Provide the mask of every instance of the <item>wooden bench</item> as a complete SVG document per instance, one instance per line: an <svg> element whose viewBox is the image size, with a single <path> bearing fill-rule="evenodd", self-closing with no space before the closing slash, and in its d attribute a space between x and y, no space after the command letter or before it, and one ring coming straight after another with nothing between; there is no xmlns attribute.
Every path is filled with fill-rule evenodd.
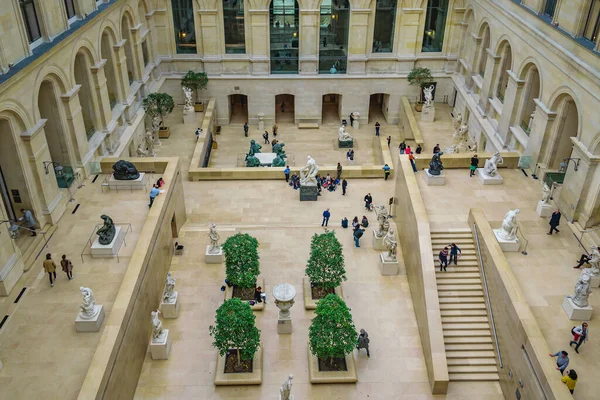
<svg viewBox="0 0 600 400"><path fill-rule="evenodd" d="M311 123L305 122L303 123L299 123L298 126L299 129L317 129L319 128L319 124L317 123Z"/></svg>

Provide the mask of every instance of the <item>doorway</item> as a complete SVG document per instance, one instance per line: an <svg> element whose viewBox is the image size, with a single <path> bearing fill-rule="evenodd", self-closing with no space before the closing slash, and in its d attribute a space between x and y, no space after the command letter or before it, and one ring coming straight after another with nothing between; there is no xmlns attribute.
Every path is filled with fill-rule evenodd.
<svg viewBox="0 0 600 400"><path fill-rule="evenodd" d="M370 95L369 106L369 113L368 120L369 124L378 122L380 123L384 122L387 123L387 116L389 100L389 95L384 93L378 93Z"/></svg>
<svg viewBox="0 0 600 400"><path fill-rule="evenodd" d="M295 124L295 96L290 94L281 94L275 96L275 109L276 121L278 124L285 123Z"/></svg>
<svg viewBox="0 0 600 400"><path fill-rule="evenodd" d="M243 124L248 121L248 100L246 95L240 94L229 95L230 113L230 124Z"/></svg>
<svg viewBox="0 0 600 400"><path fill-rule="evenodd" d="M324 94L322 100L322 124L332 124L339 125L341 122L341 113L342 95L336 94Z"/></svg>

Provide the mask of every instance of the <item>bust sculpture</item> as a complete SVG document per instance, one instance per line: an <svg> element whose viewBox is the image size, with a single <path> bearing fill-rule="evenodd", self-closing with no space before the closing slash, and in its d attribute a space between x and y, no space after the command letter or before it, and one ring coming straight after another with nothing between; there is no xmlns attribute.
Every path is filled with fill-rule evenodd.
<svg viewBox="0 0 600 400"><path fill-rule="evenodd" d="M80 311L79 315L81 319L92 319L97 315L99 310L96 310L96 305L93 293L91 289L81 286L80 291L82 295L82 302L80 306Z"/></svg>
<svg viewBox="0 0 600 400"><path fill-rule="evenodd" d="M338 140L342 142L351 141L353 141L353 138L351 134L346 131L344 126L342 124L338 130Z"/></svg>
<svg viewBox="0 0 600 400"><path fill-rule="evenodd" d="M504 240L513 241L516 239L517 229L518 226L517 221L517 216L521 210L517 209L508 211L502 220L501 228L497 231L498 237Z"/></svg>
<svg viewBox="0 0 600 400"><path fill-rule="evenodd" d="M551 190L546 183L544 183L543 188L543 192L541 201L546 204L549 202L550 198Z"/></svg>
<svg viewBox="0 0 600 400"><path fill-rule="evenodd" d="M116 231L116 229L112 220L109 216L104 214L100 216L104 222L103 226L98 229L96 233L99 238L99 243L103 245L108 245L113 241Z"/></svg>
<svg viewBox="0 0 600 400"><path fill-rule="evenodd" d="M216 229L216 225L215 223L211 223L208 225L209 229L208 235L209 237L210 243L208 251L211 254L215 254L220 252L220 247L219 242L220 236L217 231Z"/></svg>
<svg viewBox="0 0 600 400"><path fill-rule="evenodd" d="M152 337L152 342L163 342L165 338L166 333L162 326L162 321L158 317L160 310L152 311L151 312Z"/></svg>
<svg viewBox="0 0 600 400"><path fill-rule="evenodd" d="M424 96L425 98L424 107L432 107L433 105L433 91L436 87L433 85L428 86L430 87L424 87L423 90Z"/></svg>
<svg viewBox="0 0 600 400"><path fill-rule="evenodd" d="M581 274L577 281L575 285L574 292L573 296L570 297L573 303L579 307L586 308L589 304L588 298L591 292L590 281L590 276L586 274Z"/></svg>
<svg viewBox="0 0 600 400"><path fill-rule="evenodd" d="M396 261L397 257L397 243L394 231L393 229L389 229L387 233L383 239L383 244L388 250L386 254L384 254L384 259L387 261Z"/></svg>
<svg viewBox="0 0 600 400"><path fill-rule="evenodd" d="M290 374L286 380L285 380L280 389L280 400L294 400L292 394L291 396L292 383L293 375Z"/></svg>
<svg viewBox="0 0 600 400"><path fill-rule="evenodd" d="M440 152L434 154L431 160L429 170L428 170L430 175L438 176L441 175L441 171L444 169L443 164L440 157L444 154L441 150Z"/></svg>
<svg viewBox="0 0 600 400"><path fill-rule="evenodd" d="M498 151L493 154L491 158L485 161L484 170L484 174L491 177L495 176L497 172L497 165L503 163L503 159L499 152Z"/></svg>
<svg viewBox="0 0 600 400"><path fill-rule="evenodd" d="M135 180L139 178L140 174L132 163L128 161L123 160L119 160L112 166L114 179L119 180Z"/></svg>
<svg viewBox="0 0 600 400"><path fill-rule="evenodd" d="M389 227L388 212L385 205L375 205L374 208L377 217L378 227L375 232L376 237L380 238L384 237L388 233Z"/></svg>
<svg viewBox="0 0 600 400"><path fill-rule="evenodd" d="M176 299L176 292L174 291L175 287L176 279L174 278L173 277L171 272L169 271L167 274L165 288L163 296L163 301L166 303L174 303Z"/></svg>
<svg viewBox="0 0 600 400"><path fill-rule="evenodd" d="M307 162L306 166L300 169L300 186L317 186L316 176L319 170L319 168L316 163L314 159L309 155L307 157Z"/></svg>
<svg viewBox="0 0 600 400"><path fill-rule="evenodd" d="M184 93L185 101L184 110L187 111L194 111L194 107L192 97L192 89L184 86L182 89Z"/></svg>

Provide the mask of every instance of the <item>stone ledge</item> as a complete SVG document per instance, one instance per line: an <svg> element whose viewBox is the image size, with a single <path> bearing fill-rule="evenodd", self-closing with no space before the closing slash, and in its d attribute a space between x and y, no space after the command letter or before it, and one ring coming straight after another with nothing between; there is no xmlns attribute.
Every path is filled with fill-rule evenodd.
<svg viewBox="0 0 600 400"><path fill-rule="evenodd" d="M220 356L217 352L217 359L214 382L214 385L219 386L246 385L258 385L262 384L262 353L263 345L261 341L260 346L253 359L253 373L224 373L225 365L225 356Z"/></svg>
<svg viewBox="0 0 600 400"><path fill-rule="evenodd" d="M356 383L358 379L353 353L348 354L346 357L347 371L333 372L334 371L321 372L318 368L318 358L310 352L310 347L308 344L308 355L309 377L310 382L314 384L337 383Z"/></svg>
<svg viewBox="0 0 600 400"><path fill-rule="evenodd" d="M306 310L312 310L316 309L318 300L312 299L311 288L310 282L308 277L303 277L303 291L304 305ZM335 294L339 296L340 298L344 299L343 293L341 285L335 288Z"/></svg>
<svg viewBox="0 0 600 400"><path fill-rule="evenodd" d="M226 289L224 293L224 300L225 300L233 298L233 287L226 286ZM254 306L251 305L252 312L253 311L263 311L265 306L265 302L260 302L262 303L257 303L256 302ZM257 279L257 286L261 286L264 292L266 293L265 284L265 280L261 278Z"/></svg>

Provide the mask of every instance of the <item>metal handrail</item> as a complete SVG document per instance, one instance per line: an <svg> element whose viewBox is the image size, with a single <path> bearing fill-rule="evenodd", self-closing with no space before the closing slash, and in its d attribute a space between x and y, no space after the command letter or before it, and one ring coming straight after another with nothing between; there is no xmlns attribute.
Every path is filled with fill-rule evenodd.
<svg viewBox="0 0 600 400"><path fill-rule="evenodd" d="M517 237L520 230L521 234L521 236L525 242L525 246L523 250L520 252L524 255L526 255L528 254L526 250L527 250L528 245L529 241L525 236L522 231L520 224L517 221L517 228L515 234Z"/></svg>
<svg viewBox="0 0 600 400"><path fill-rule="evenodd" d="M589 255L589 253L586 248L582 242L584 234L587 233L596 231L600 230L600 227L595 227L597 228L585 229L580 231L581 235L578 239L577 234L573 233L573 234L581 247L582 247L587 255Z"/></svg>
<svg viewBox="0 0 600 400"><path fill-rule="evenodd" d="M477 225L474 222L473 226L475 235L474 234L477 247L478 256L480 267L482 277L484 285L484 291L486 298L486 303L489 314L493 334L495 342L498 359L499 364L500 368L503 368L502 358L499 347L498 338L494 321L493 313L488 289L486 276L483 263L478 235Z"/></svg>

